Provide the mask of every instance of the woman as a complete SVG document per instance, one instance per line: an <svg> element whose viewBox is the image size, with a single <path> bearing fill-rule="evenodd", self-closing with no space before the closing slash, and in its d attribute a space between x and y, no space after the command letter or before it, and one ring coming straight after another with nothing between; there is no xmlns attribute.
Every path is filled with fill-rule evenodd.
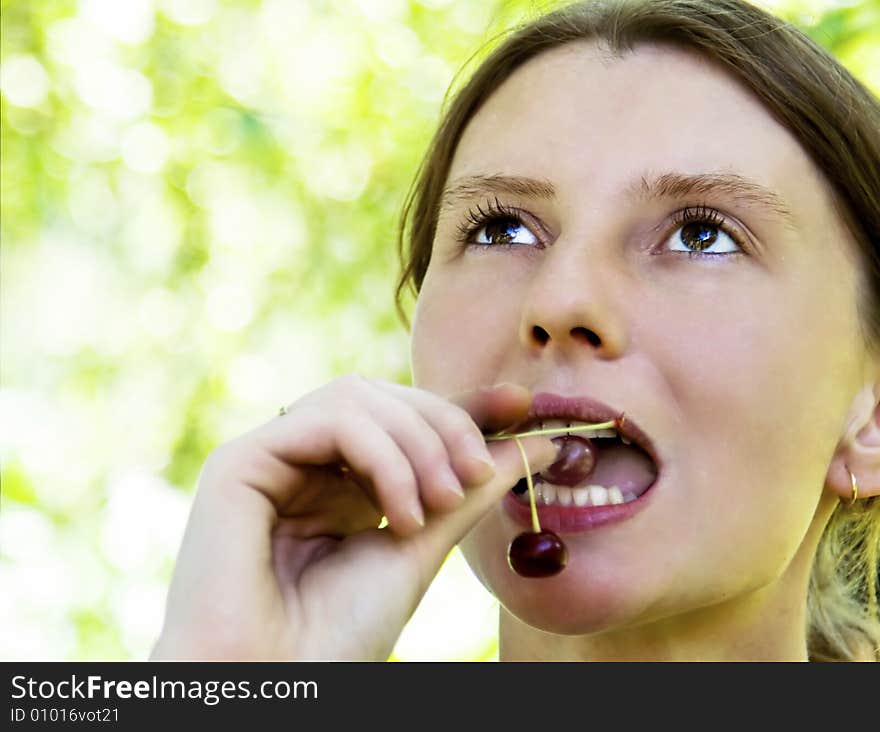
<svg viewBox="0 0 880 732"><path fill-rule="evenodd" d="M205 465L169 595L166 621L153 658L385 659L449 550L458 542L477 576L500 601L500 660L834 660L876 659L880 645L877 591L880 473L880 103L827 54L791 26L739 0L579 3L519 28L486 59L448 108L405 208L398 296L409 283L418 294L411 341L412 388L349 374L290 404L287 413L216 449ZM569 561L561 572L542 578L521 577L508 567L507 546L529 527L530 507L520 479L533 474L538 519L564 541ZM486 441L489 432L522 433L540 422L601 422L610 416L631 443L539 436ZM586 479L553 482L560 452L574 445L593 467Z"/></svg>

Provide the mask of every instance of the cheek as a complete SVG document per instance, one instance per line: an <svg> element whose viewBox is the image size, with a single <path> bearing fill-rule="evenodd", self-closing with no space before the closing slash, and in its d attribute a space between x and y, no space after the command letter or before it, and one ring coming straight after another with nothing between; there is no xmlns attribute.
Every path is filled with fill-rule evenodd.
<svg viewBox="0 0 880 732"><path fill-rule="evenodd" d="M509 358L518 330L517 311L507 294L507 300L483 278L476 279L468 273L453 277L451 272L433 273L429 269L417 301L410 344L413 379L416 385L430 388L443 386L448 389L472 385L498 372L505 357Z"/></svg>
<svg viewBox="0 0 880 732"><path fill-rule="evenodd" d="M423 387L441 387L454 374L460 373L463 367L470 332L459 332L457 326L458 317L454 305L446 295L434 296L434 292L423 290L419 297L417 309L413 322L411 342L411 359L414 384Z"/></svg>
<svg viewBox="0 0 880 732"><path fill-rule="evenodd" d="M682 318L687 327L668 327L654 336L644 333L654 360L663 364L672 404L677 404L682 420L675 425L671 461L678 487L662 505L665 514L654 539L670 548L666 558L678 567L688 563L703 575L699 582L709 589L718 581L711 568L726 568L723 577L745 576L754 585L776 578L796 553L815 520L829 463L839 441L841 415L845 414L857 376L851 350L856 324L851 312L825 297L817 298L806 273L796 277L777 278L774 288L755 288L747 300L718 300L699 317ZM701 546L707 562L703 568L686 547ZM718 586L711 591L716 594L737 589Z"/></svg>
<svg viewBox="0 0 880 732"><path fill-rule="evenodd" d="M845 299L828 296L816 275L820 268L800 266L779 273L753 268L737 287L718 291L693 289L673 299L663 292L647 311L638 334L642 349L662 372L669 389L669 402L678 405L682 417L674 432L690 435L693 447L705 452L714 470L741 477L788 482L811 482L818 490L839 435L839 416L845 413L854 376L852 352L857 324L854 312ZM844 274L831 271L833 282L845 281ZM751 455L747 465L736 456Z"/></svg>

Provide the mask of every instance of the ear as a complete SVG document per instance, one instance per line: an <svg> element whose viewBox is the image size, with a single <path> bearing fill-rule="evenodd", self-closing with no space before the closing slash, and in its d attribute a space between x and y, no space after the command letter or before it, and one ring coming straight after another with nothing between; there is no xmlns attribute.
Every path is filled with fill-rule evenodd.
<svg viewBox="0 0 880 732"><path fill-rule="evenodd" d="M866 386L854 399L848 422L848 427L839 444L831 463L826 480L826 488L838 495L841 501L845 503L850 502L852 495L852 474L856 479L859 500L880 494L880 379L875 384Z"/></svg>

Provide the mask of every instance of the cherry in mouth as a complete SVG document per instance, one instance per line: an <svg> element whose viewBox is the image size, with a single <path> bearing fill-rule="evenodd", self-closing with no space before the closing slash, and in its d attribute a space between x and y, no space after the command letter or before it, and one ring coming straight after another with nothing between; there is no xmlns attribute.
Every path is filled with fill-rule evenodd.
<svg viewBox="0 0 880 732"><path fill-rule="evenodd" d="M566 435L552 438L552 442L559 448L557 460L540 474L543 479L556 485L575 486L584 481L596 465L596 452L590 440L574 435Z"/></svg>

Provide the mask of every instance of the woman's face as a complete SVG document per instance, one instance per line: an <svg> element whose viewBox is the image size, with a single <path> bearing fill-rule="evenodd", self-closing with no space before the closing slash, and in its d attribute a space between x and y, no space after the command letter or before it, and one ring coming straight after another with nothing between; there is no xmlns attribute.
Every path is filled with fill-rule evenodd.
<svg viewBox="0 0 880 732"><path fill-rule="evenodd" d="M595 398L632 418L652 438L664 466L642 509L624 521L563 535L570 557L566 571L542 581L518 577L507 567L506 548L522 529L499 504L465 539L461 547L475 572L509 612L530 625L559 633L585 633L634 625L702 608L774 597L803 597L813 548L836 497L824 489L830 461L845 430L848 410L865 377L856 309L856 252L833 212L827 187L797 142L745 89L700 57L667 47L646 45L620 60L608 60L590 43L557 48L524 65L498 89L466 127L446 181L449 189L471 176L517 176L551 183L553 197L464 189L443 208L414 319L411 354L414 384L442 395L509 380L539 392ZM778 206L726 188L654 196L648 189L660 176L736 175L776 194ZM467 212L495 205L496 201L523 218L478 228L464 245L458 229L471 226ZM676 223L675 213L701 207L703 225ZM707 255L690 257L704 237Z"/></svg>

